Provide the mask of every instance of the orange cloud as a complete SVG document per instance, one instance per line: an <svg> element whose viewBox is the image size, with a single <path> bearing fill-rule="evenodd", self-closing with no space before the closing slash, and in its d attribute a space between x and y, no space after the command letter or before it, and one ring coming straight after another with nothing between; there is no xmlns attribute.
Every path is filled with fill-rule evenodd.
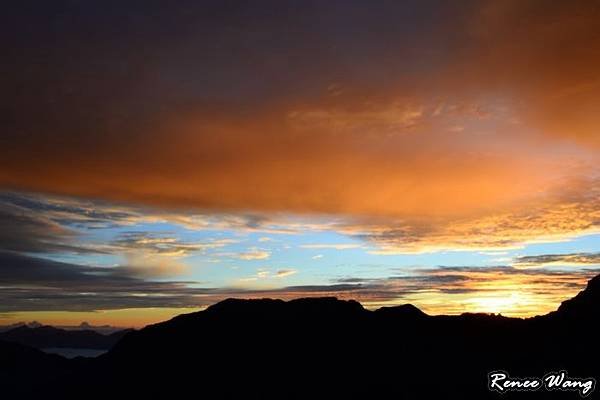
<svg viewBox="0 0 600 400"><path fill-rule="evenodd" d="M44 69L33 68L39 58L30 59L16 45L13 64L5 67L11 85L2 103L10 116L3 130L0 186L75 196L85 196L167 209L164 214L178 215L174 210L211 213L322 214L341 216L362 226L342 228L349 232L362 231L386 252L444 248L491 248L517 245L523 241L560 239L596 229L598 204L584 199L568 200L573 184L597 175L600 92L599 11L592 1L558 2L529 1L494 1L414 9L417 24L400 24L407 12L402 4L364 9L348 6L347 13L337 13L334 4L299 10L295 21L243 18L249 24L231 31L222 29L239 23L233 14L222 14L231 23L205 21L202 9L190 8L191 32L173 25L173 37L166 38L152 26L140 27L144 43L157 43L147 52L137 51L140 43L127 38L89 43L65 26L69 46L53 43ZM108 26L96 13L79 13L92 26ZM45 42L42 22L30 36ZM280 38L275 47L266 46L263 35ZM214 34L193 34L194 29L211 29Z"/></svg>

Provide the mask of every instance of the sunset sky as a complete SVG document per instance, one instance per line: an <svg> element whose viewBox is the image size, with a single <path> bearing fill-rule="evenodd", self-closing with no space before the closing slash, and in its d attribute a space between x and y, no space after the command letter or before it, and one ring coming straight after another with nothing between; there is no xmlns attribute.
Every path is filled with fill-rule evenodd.
<svg viewBox="0 0 600 400"><path fill-rule="evenodd" d="M32 320L64 325L81 323L140 326L204 307L224 298L331 296L357 299L366 307L411 303L429 313L498 312L515 317L548 313L584 287L587 280L600 272L600 2L591 0L561 2L524 0L432 1L24 1L3 6L0 35L3 62L0 67L0 325Z"/></svg>

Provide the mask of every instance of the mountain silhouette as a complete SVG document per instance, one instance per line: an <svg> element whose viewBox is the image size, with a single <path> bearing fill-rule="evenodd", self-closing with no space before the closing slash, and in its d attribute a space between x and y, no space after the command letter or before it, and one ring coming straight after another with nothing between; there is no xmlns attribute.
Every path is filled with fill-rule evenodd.
<svg viewBox="0 0 600 400"><path fill-rule="evenodd" d="M178 316L170 320L127 333L105 354L95 359L64 360L60 358L44 359L46 364L56 362L58 376L53 380L48 376L56 375L50 366L41 380L31 372L26 394L21 389L20 396L63 398L75 398L93 388L92 396L106 398L116 394L138 398L175 398L189 396L212 399L255 398L267 399L312 398L424 399L455 398L499 399L514 398L578 398L575 392L549 391L497 393L488 391L488 372L502 370L519 377L542 377L546 372L566 370L570 376L599 378L598 347L600 292L600 277L596 277L575 297L562 303L558 310L547 315L523 319L484 314L465 314L457 316L429 316L413 305L380 308L372 312L363 308L360 303L332 298L307 298L288 301L268 299L247 300L227 299L198 312ZM22 357L33 360L43 355L32 353Z"/></svg>
<svg viewBox="0 0 600 400"><path fill-rule="evenodd" d="M5 332L0 333L0 339L9 342L14 342L40 349L49 348L79 348L105 350L109 349L126 334L130 330L123 330L107 335L101 334L91 330L66 330L57 328L50 326L30 327L26 325L22 325Z"/></svg>
<svg viewBox="0 0 600 400"><path fill-rule="evenodd" d="M400 318L417 320L424 319L428 317L428 315L415 306L411 304L405 304L397 306L389 307L383 307L374 311L379 315L387 317L393 317Z"/></svg>
<svg viewBox="0 0 600 400"><path fill-rule="evenodd" d="M582 291L573 298L562 302L557 311L551 314L557 317L565 318L577 321L584 322L589 320L596 319L600 316L600 274L590 280L587 285L586 289Z"/></svg>

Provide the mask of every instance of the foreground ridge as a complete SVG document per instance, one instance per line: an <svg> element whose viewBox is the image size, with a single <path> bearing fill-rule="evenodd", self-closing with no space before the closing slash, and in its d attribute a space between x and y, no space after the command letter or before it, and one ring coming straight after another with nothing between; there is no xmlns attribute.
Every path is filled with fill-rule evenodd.
<svg viewBox="0 0 600 400"><path fill-rule="evenodd" d="M538 317L523 319L484 314L465 314L457 316L429 316L411 304L368 310L355 300L339 300L333 297L296 299L288 301L272 299L226 299L201 311L180 315L170 320L126 333L109 352L95 359L66 360L37 352L28 352L26 347L9 350L10 344L4 343L0 350L11 354L14 365L27 361L46 366L33 372L2 372L14 385L27 380L27 395L34 396L45 393L70 399L100 380L104 383L94 394L106 396L118 389L126 394L149 396L182 394L199 389L210 398L232 398L259 396L263 398L309 398L316 396L334 398L362 397L379 398L398 397L435 398L444 395L490 398L499 395L487 389L487 373L500 370L523 376L541 376L546 372L567 370L570 374L592 377L599 375L597 338L600 301L600 277L596 277L575 297L562 303L557 311ZM564 392L527 393L529 398L551 398ZM230 384L222 384L224 377Z"/></svg>

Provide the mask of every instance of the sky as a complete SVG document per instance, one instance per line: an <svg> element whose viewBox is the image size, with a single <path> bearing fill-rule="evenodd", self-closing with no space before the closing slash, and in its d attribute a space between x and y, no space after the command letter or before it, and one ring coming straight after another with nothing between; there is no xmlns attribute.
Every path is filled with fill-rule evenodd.
<svg viewBox="0 0 600 400"><path fill-rule="evenodd" d="M57 1L19 1L2 7L0 35L3 62L0 68L0 325L32 320L61 325L81 323L141 326L205 307L224 298L331 296L357 299L368 308L411 303L431 314L491 312L520 317L547 313L585 287L587 280L600 272L600 3L596 1L551 2L530 0L436 1L178 1Z"/></svg>

